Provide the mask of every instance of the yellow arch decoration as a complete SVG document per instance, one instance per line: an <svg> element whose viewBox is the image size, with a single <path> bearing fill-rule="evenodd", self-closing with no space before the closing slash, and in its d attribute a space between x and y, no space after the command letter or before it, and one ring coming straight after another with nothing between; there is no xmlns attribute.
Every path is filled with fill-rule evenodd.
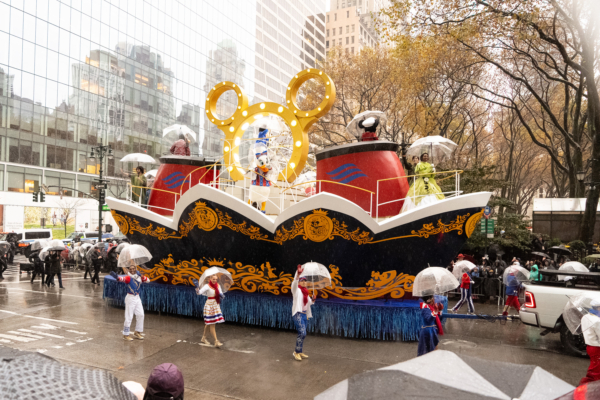
<svg viewBox="0 0 600 400"><path fill-rule="evenodd" d="M232 82L226 81L216 84L207 95L205 108L207 116L225 135L225 140L223 148L224 163L233 180L242 180L246 171L241 166L239 152L239 148L244 131L256 120L267 115L275 115L280 117L287 123L291 130L293 139L293 151L286 167L280 174L278 179L293 182L302 171L307 161L309 148L308 129L331 109L335 100L336 92L334 83L328 75L319 69L307 69L294 76L287 87L286 98L287 107L271 102L265 102L248 106L248 99L241 87ZM322 81L325 88L325 96L317 108L307 111L299 109L297 103L297 97L298 91L302 84L311 79L318 79ZM215 116L219 97L228 90L233 90L237 94L238 100L237 110L228 119L220 119Z"/></svg>

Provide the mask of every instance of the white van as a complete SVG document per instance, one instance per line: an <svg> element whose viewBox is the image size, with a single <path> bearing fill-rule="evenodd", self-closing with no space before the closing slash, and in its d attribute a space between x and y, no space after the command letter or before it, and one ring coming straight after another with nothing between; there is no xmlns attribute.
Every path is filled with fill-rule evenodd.
<svg viewBox="0 0 600 400"><path fill-rule="evenodd" d="M1 240L7 240L10 236L15 237L17 244L16 254L20 253L29 256L29 249L30 245L34 240L41 239L51 240L53 237L51 229L24 229L20 230L16 230L13 232L6 233L1 236L6 236L6 238Z"/></svg>

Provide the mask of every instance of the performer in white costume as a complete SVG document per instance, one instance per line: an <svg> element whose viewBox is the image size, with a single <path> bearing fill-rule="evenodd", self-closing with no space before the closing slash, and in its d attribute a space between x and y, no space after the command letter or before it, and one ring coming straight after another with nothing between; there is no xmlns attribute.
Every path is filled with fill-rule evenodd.
<svg viewBox="0 0 600 400"><path fill-rule="evenodd" d="M132 262L128 269L127 276L118 276L113 270L110 274L120 282L125 282L127 289L127 294L125 298L125 319L123 331L124 340L131 341L135 338L140 340L144 339L143 329L144 317L144 312L142 303L139 294L143 283L149 282L149 279L138 272L136 265ZM130 327L135 314L136 320L136 325L134 334L130 336Z"/></svg>

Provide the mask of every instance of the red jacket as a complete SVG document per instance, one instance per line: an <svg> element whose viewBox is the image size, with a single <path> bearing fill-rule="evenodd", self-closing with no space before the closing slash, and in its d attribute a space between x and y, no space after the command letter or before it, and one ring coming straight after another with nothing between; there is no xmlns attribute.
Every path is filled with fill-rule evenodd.
<svg viewBox="0 0 600 400"><path fill-rule="evenodd" d="M469 289L470 287L471 279L467 273L463 273L463 274L460 287L465 289Z"/></svg>
<svg viewBox="0 0 600 400"><path fill-rule="evenodd" d="M186 156L190 156L191 154L189 146L186 145L186 141L182 139L178 139L171 147L170 150L171 154L176 155Z"/></svg>

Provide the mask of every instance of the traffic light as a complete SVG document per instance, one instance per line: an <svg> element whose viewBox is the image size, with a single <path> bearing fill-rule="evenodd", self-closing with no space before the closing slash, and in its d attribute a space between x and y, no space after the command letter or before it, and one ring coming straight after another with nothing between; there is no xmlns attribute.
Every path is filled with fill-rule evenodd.
<svg viewBox="0 0 600 400"><path fill-rule="evenodd" d="M33 202L38 202L38 192L33 192Z"/></svg>
<svg viewBox="0 0 600 400"><path fill-rule="evenodd" d="M101 189L99 190L98 191L98 200L101 206L102 205L105 203L105 191Z"/></svg>
<svg viewBox="0 0 600 400"><path fill-rule="evenodd" d="M42 191L40 191L40 202L45 202L45 193Z"/></svg>

